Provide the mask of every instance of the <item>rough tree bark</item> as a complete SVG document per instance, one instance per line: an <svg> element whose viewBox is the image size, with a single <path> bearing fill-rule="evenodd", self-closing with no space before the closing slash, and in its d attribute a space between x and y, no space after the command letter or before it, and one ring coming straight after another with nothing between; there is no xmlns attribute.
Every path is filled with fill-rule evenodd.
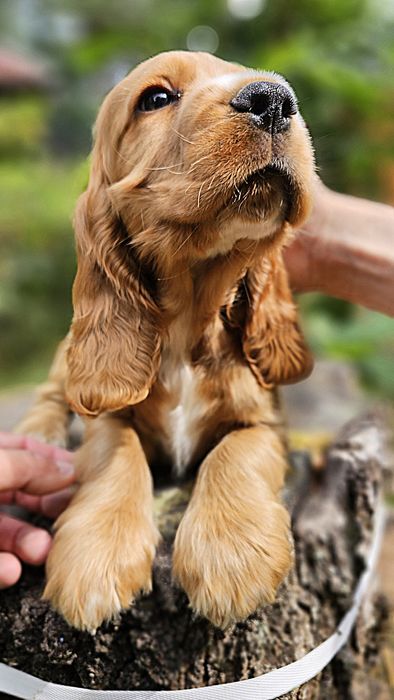
<svg viewBox="0 0 394 700"><path fill-rule="evenodd" d="M176 527L187 500L188 487L163 489L156 497L156 512L164 537L155 564L153 593L142 599L117 622L102 626L94 636L73 630L40 599L44 576L41 570L28 569L19 585L0 594L0 659L6 663L53 682L93 689L180 689L227 682L253 677L288 663L302 656L330 635L347 609L370 542L373 518L379 497L384 459L384 432L374 416L369 416L351 422L328 451L324 470L312 470L306 454L296 453L292 455L293 470L287 489L287 499L293 514L296 566L280 590L276 603L259 611L253 617L225 632L213 628L208 622L194 617L183 593L172 586L170 570L171 544ZM382 600L372 597L361 613L351 640L330 665L316 678L282 698L303 699L372 698L373 691L367 669L375 658L384 611Z"/></svg>

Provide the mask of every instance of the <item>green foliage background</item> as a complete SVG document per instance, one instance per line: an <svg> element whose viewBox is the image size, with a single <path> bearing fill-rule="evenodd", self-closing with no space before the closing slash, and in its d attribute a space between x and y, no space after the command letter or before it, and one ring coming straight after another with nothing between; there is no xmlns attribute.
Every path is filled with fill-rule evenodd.
<svg viewBox="0 0 394 700"><path fill-rule="evenodd" d="M202 25L215 29L220 43L216 53L226 59L282 72L294 86L314 140L320 174L326 183L337 190L394 203L394 0L265 0L260 13L252 19L238 19L223 0L4 0L0 3L0 42L47 63L51 77L51 89L40 93L0 94L0 385L6 386L42 378L56 343L66 331L70 320L70 288L75 267L71 216L76 197L86 184L91 122L105 92L139 61L159 51L186 47L191 28ZM333 300L310 294L301 300L310 341L319 355L349 359L356 364L366 385L382 394L394 397L394 320Z"/></svg>

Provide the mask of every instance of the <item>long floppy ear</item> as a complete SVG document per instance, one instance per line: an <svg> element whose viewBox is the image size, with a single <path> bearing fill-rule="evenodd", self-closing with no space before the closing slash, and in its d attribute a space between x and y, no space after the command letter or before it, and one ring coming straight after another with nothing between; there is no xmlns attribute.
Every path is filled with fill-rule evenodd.
<svg viewBox="0 0 394 700"><path fill-rule="evenodd" d="M247 273L244 279L246 300L246 307L242 341L244 354L259 383L265 386L292 383L307 377L313 369L313 360L298 323L298 313L288 285L287 276L281 253L277 252L271 257L259 260Z"/></svg>
<svg viewBox="0 0 394 700"><path fill-rule="evenodd" d="M120 409L143 400L148 393L159 367L161 339L159 310L140 278L139 271L131 255L127 233L110 200L108 188L101 175L95 174L91 178L89 189L80 197L75 218L75 227L77 246L78 268L73 290L74 317L71 329L71 339L68 351L68 378L66 384L66 396L72 408L78 413L95 415L104 411Z"/></svg>

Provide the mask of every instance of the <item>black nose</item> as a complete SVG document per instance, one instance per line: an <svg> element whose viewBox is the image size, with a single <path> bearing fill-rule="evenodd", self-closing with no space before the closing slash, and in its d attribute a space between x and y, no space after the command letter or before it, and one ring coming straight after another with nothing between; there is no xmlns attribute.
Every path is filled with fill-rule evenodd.
<svg viewBox="0 0 394 700"><path fill-rule="evenodd" d="M295 98L291 91L283 85L269 82L260 81L251 83L242 88L236 96L230 101L230 105L238 112L246 112L251 114L254 122L257 126L273 133L279 133L284 131L289 128L291 117L297 113L297 106Z"/></svg>

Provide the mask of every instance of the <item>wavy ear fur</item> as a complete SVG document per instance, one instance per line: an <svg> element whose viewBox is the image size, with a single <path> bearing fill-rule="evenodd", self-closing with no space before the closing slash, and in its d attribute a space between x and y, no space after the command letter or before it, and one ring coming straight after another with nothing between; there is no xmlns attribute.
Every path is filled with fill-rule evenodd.
<svg viewBox="0 0 394 700"><path fill-rule="evenodd" d="M292 383L307 377L313 369L313 360L298 323L298 313L289 288L285 269L281 253L276 253L275 256L261 260L247 272L244 282L246 287L247 305L244 323L242 343L245 356L259 383L266 387L274 385Z"/></svg>
<svg viewBox="0 0 394 700"><path fill-rule="evenodd" d="M111 202L106 184L96 175L78 203L75 220L78 262L78 268L73 290L74 317L71 329L71 340L68 352L68 378L66 384L66 395L71 406L77 413L95 415L107 410L113 411L138 402L146 397L159 368L161 339L159 328L159 310L144 286L138 279L138 271L127 246L127 234Z"/></svg>

